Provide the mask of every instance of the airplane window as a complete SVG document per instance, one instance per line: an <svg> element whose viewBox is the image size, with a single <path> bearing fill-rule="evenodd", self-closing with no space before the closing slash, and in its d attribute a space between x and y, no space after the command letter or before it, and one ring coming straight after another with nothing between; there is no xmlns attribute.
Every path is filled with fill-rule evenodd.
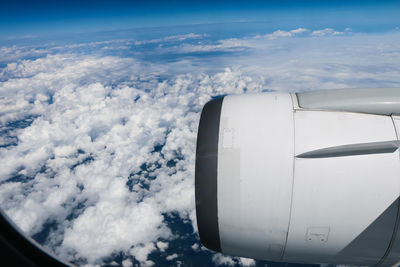
<svg viewBox="0 0 400 267"><path fill-rule="evenodd" d="M297 260L284 261L284 247L272 246L264 249L277 251L277 258L260 258L214 252L200 242L196 214L195 183L197 133L202 109L207 102L230 95L261 93L289 93L342 88L400 88L400 1L306 1L278 0L264 1L134 1L18 1L2 1L0 17L0 206L4 215L2 240L20 240L20 233L24 233L33 250L15 253L14 261L26 265L55 265L55 259L43 262L31 256L45 250L59 259L61 264L84 266L315 266L322 262ZM309 233L311 240L321 236L326 242L333 242L333 230L325 225L311 225L304 229L304 239ZM227 149L233 149L238 132L228 130ZM19 250L18 244L4 243L1 247ZM266 234L255 228L256 235ZM34 250L38 243L40 251Z"/></svg>

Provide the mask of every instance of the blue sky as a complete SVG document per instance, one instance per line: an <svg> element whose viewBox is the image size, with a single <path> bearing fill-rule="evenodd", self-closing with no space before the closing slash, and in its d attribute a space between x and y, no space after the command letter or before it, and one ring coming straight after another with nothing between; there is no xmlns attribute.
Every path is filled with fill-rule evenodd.
<svg viewBox="0 0 400 267"><path fill-rule="evenodd" d="M400 1L396 0L372 1L338 1L293 1L288 0L278 1L184 1L180 0L164 1L125 1L121 0L111 1L102 0L98 1L29 1L16 0L12 1L3 1L0 13L0 38L4 38L34 35L43 35L95 31L149 27L241 21L251 22L258 21L270 22L278 27L285 28L299 27L318 28L326 26L340 28L346 27L359 28L363 31L387 31L400 25Z"/></svg>

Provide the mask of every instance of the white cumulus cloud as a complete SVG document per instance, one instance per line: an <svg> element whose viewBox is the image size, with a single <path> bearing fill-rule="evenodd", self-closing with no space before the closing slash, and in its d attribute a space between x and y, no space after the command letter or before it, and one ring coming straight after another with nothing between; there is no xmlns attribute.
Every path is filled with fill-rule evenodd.
<svg viewBox="0 0 400 267"><path fill-rule="evenodd" d="M342 31L337 31L331 28L326 28L322 30L318 30L312 31L311 35L316 37L327 36L333 36L342 35L346 33L350 33L351 31L351 29L350 28L346 28L345 31L341 32Z"/></svg>
<svg viewBox="0 0 400 267"><path fill-rule="evenodd" d="M217 265L218 266L222 265L223 266L255 266L256 263L254 259L251 259L239 257L233 257L221 254L222 253L216 253L218 254L214 254L212 258L213 263Z"/></svg>
<svg viewBox="0 0 400 267"><path fill-rule="evenodd" d="M262 35L263 36L257 35L256 37L257 39L264 38L268 40L274 40L278 38L287 37L293 37L309 31L308 29L304 28L299 28L292 30L288 31L282 30L277 30L270 34Z"/></svg>
<svg viewBox="0 0 400 267"><path fill-rule="evenodd" d="M245 83L238 83L242 74L230 70L211 76L204 74L179 76L167 81L159 81L157 73L151 74L143 80L137 75L138 71L134 60L117 58L65 56L57 55L31 61L23 61L15 65L10 65L2 71L8 79L0 85L4 96L1 120L5 123L29 116L39 116L27 127L18 131L18 145L0 149L0 154L5 167L1 169L0 176L4 183L0 187L1 205L22 229L32 235L41 231L45 222L56 222L59 226L47 243L62 257L72 261L83 260L89 263L98 263L105 257L119 251L128 252L143 264L152 265L147 256L158 246L161 251L167 248L166 242L159 241L174 238L166 224L164 214L175 212L183 219L191 220L195 217L193 181L195 141L200 109L211 97L225 92L240 93L246 88L261 90L260 84L250 79ZM32 100L21 106L14 105L20 98L29 96ZM38 102L42 94L51 97L52 101Z"/></svg>

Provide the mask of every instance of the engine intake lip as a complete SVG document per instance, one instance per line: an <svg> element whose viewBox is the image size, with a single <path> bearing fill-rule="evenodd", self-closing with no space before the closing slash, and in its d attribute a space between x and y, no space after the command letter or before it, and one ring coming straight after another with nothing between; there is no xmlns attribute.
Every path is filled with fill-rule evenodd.
<svg viewBox="0 0 400 267"><path fill-rule="evenodd" d="M196 154L195 179L195 189L196 211L198 230L201 243L206 247L217 252L221 252L220 240L218 222L217 189L218 146L220 119L223 97L209 101L202 110L198 132Z"/></svg>

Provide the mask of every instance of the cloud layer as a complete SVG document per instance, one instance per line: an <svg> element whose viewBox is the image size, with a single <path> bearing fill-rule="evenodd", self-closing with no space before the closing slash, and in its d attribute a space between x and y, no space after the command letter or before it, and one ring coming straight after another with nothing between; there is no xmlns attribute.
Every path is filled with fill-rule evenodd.
<svg viewBox="0 0 400 267"><path fill-rule="evenodd" d="M142 263L149 264L146 256L156 249L155 242L174 238L165 221L164 215L173 212L179 214L180 218L195 222L193 186L194 154L200 108L213 96L224 93L227 86L232 93L242 93L245 87L255 91L262 89L250 79L246 82L238 83L241 74L230 70L211 76L204 74L179 76L171 80L159 81L157 75L139 76L133 59L80 57L55 55L33 61L24 61L10 65L2 72L9 77L1 88L6 97L2 105L2 122L17 121L29 116L38 116L29 127L18 130L18 145L7 146L0 151L3 165L0 176L3 183L0 189L1 205L23 230L32 235L41 231L47 222L55 222L58 226L47 241L63 257L72 261L84 260L90 263L95 263L114 252L123 251ZM164 243L156 243L162 249L166 249ZM130 79L121 81L121 76Z"/></svg>
<svg viewBox="0 0 400 267"><path fill-rule="evenodd" d="M171 226L170 217L191 226L191 235L197 232L194 205L194 171L196 135L201 108L211 98L220 95L277 90L288 91L348 87L399 86L400 56L399 33L380 36L352 35L349 30L341 33L328 28L316 31L299 28L288 31L279 30L263 36L217 40L204 40L209 36L204 34L177 35L135 43L131 40L69 45L62 54L62 48L43 47L43 57L24 60L26 54L15 51L30 51L19 47L2 47L0 51L8 56L10 62L0 70L0 157L2 161L0 172L0 204L20 227L63 258L79 264L102 264L114 255L122 255L121 264L126 267L134 264L153 265L152 254L159 253L167 262L182 263L184 255L170 250L170 243L181 238L188 238L187 233L177 233ZM158 57L175 55L172 60L138 59L132 52L122 56L118 47L144 46L150 44L167 44L144 52ZM255 261L214 254L212 258L213 264L253 266ZM196 254L204 251L197 240L187 248ZM117 54L98 53L105 47L113 48ZM81 46L95 49L81 53Z"/></svg>

